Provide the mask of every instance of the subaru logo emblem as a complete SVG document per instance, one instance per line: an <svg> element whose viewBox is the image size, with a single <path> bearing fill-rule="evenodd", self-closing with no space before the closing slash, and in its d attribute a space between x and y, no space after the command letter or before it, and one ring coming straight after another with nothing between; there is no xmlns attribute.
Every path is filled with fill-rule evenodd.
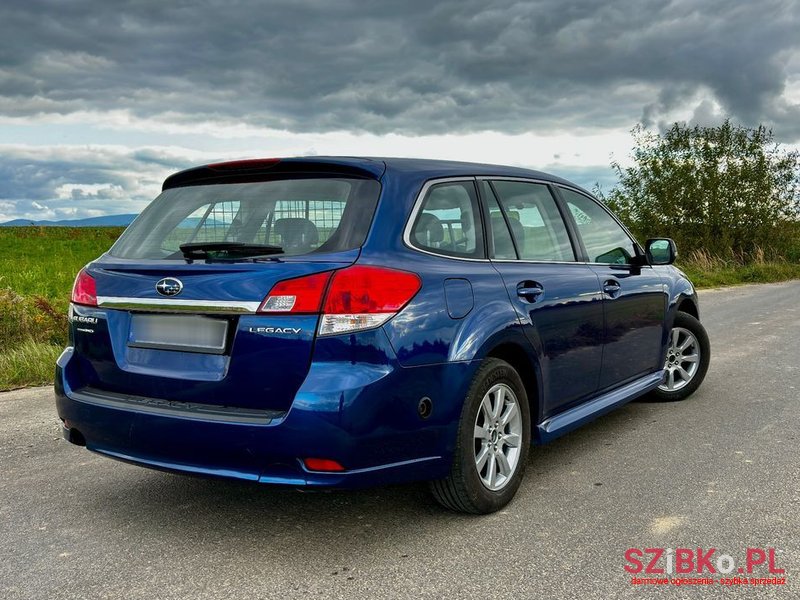
<svg viewBox="0 0 800 600"><path fill-rule="evenodd" d="M155 287L158 293L165 296L174 296L180 293L183 289L183 285L181 281L175 278L165 278L158 281Z"/></svg>

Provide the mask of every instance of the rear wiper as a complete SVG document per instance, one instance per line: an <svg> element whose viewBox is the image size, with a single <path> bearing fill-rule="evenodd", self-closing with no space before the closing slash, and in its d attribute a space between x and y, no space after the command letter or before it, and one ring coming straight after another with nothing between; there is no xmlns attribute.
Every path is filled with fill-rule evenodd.
<svg viewBox="0 0 800 600"><path fill-rule="evenodd" d="M280 246L265 244L250 244L242 242L198 242L181 244L180 251L187 260L230 259L242 257L256 257L281 254L285 251Z"/></svg>

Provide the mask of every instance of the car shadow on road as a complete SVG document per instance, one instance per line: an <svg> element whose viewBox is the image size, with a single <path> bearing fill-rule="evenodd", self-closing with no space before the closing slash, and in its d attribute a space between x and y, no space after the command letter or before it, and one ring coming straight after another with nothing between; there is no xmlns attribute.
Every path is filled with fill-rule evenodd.
<svg viewBox="0 0 800 600"><path fill-rule="evenodd" d="M199 541L212 539L219 543L244 541L267 552L281 546L289 557L300 551L326 547L332 556L359 557L391 542L398 546L398 557L402 557L403 540L411 540L435 521L437 535L462 536L474 517L456 514L440 508L429 494L425 483L369 489L302 492L295 489L169 474L116 463L102 469L106 476L84 484L83 493L69 501L85 503L83 510L107 525L102 529L115 530L136 523L145 531ZM527 515L526 519L547 521L547 506L543 507L539 490L544 485L557 494L564 470L590 470L589 459L602 449L613 456L613 446L632 431L651 422L656 406L645 404L631 404L546 446L533 448L525 481L509 511ZM490 520L503 518L502 513L485 517ZM591 477L585 485L593 486Z"/></svg>

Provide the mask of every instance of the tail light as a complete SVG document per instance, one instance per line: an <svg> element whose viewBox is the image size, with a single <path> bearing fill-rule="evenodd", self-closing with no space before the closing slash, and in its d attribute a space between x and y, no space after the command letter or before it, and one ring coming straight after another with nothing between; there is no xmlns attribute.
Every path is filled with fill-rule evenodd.
<svg viewBox="0 0 800 600"><path fill-rule="evenodd" d="M319 314L325 290L331 277L331 271L278 282L272 289L257 311L263 313L294 313Z"/></svg>
<svg viewBox="0 0 800 600"><path fill-rule="evenodd" d="M262 303L259 312L265 313L316 314L322 312L319 329L320 336L354 332L380 326L400 311L414 297L421 287L421 281L418 275L409 272L379 267L355 265L341 270L282 281L276 284Z"/></svg>
<svg viewBox="0 0 800 600"><path fill-rule="evenodd" d="M97 306L97 302L96 283L93 277L87 273L83 268L78 274L75 280L72 292L71 302L78 304L92 306Z"/></svg>
<svg viewBox="0 0 800 600"><path fill-rule="evenodd" d="M334 273L326 298L319 330L319 335L330 335L367 329L382 325L397 313L414 297L421 287L421 281L418 275L408 272L378 267L362 266L353 266Z"/></svg>

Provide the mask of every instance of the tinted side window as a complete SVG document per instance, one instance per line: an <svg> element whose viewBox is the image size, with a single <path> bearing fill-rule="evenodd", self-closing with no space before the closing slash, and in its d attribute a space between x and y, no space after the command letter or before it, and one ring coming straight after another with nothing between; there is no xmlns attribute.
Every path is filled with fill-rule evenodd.
<svg viewBox="0 0 800 600"><path fill-rule="evenodd" d="M609 213L593 200L581 194L562 188L561 191L574 218L586 249L590 262L609 264L631 264L636 252L635 245L628 235Z"/></svg>
<svg viewBox="0 0 800 600"><path fill-rule="evenodd" d="M489 251L490 258L501 259L516 259L518 258L506 220L502 212L492 189L488 182L484 180L481 184L482 195L485 199L488 211L492 236Z"/></svg>
<svg viewBox="0 0 800 600"><path fill-rule="evenodd" d="M429 189L412 228L410 237L413 245L419 248L437 253L461 257L480 258L484 257L482 236L476 191L472 181L436 184Z"/></svg>
<svg viewBox="0 0 800 600"><path fill-rule="evenodd" d="M574 261L575 257L565 225L554 199L545 185L533 183L505 181L493 181L492 183L511 229L521 260L566 261Z"/></svg>

